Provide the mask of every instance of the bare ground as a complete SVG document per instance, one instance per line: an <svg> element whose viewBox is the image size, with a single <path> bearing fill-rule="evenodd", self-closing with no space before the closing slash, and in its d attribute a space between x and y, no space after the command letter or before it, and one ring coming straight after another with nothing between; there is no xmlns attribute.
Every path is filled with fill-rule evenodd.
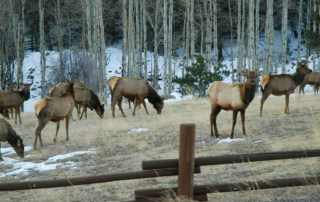
<svg viewBox="0 0 320 202"><path fill-rule="evenodd" d="M320 108L319 103L320 95L302 96L295 95L290 97L290 115L284 114L284 96L268 98L264 106L263 118L259 118L260 100L259 93L246 111L246 129L249 137L242 141L218 144L218 140L212 140L209 135L210 131L209 123L210 105L208 98L195 99L173 103L166 103L161 115L157 115L151 104L147 105L150 115L146 116L143 109L138 110L135 117L131 116L131 112L125 104L123 108L127 116L123 118L117 109L116 118L111 118L110 106L106 106L105 118L101 119L93 112L89 113L87 120L81 120L71 121L69 131L69 141L65 141L65 132L64 123L60 123L60 130L56 143L52 142L57 124L49 123L42 132L43 147L37 146L38 150L26 152L27 157L20 160L26 162L42 162L53 156L79 151L86 151L94 148L97 153L78 155L58 162L72 161L76 163L76 168L60 167L54 170L41 172L31 169L28 175L9 176L0 178L0 182L15 182L19 181L69 178L96 175L137 171L141 171L141 161L146 160L178 158L179 142L179 124L184 123L196 123L196 138L195 157L199 157L251 153L297 150L318 149L320 141L319 133L320 125ZM121 181L91 185L47 189L6 192L0 192L0 201L126 201L134 199L134 189L167 188L177 186L177 176L160 178ZM231 183L301 177L313 177L319 175L320 158L306 158L301 159L209 166L201 167L201 174L195 174L194 185L221 183ZM320 201L320 185L299 187L237 192L231 193L208 193L209 201ZM23 139L26 146L33 146L34 132L37 125L37 119L33 112L22 113L22 124L15 125L11 119L10 122L16 131ZM231 130L232 112L221 111L217 121L220 139L228 138ZM241 122L238 116L238 122L235 128L235 138L241 138ZM148 128L149 131L127 133L136 128ZM0 166L0 173L10 168L10 166L4 166ZM8 147L10 144L4 143L2 147ZM73 116L76 118L75 110Z"/></svg>

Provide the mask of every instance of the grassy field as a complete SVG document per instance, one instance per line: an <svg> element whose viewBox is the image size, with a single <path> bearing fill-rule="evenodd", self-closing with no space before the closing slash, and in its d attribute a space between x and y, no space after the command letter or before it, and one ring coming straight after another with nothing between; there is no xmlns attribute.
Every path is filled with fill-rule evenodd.
<svg viewBox="0 0 320 202"><path fill-rule="evenodd" d="M53 140L56 124L50 122L42 132L43 147L37 146L38 150L32 150L25 153L25 157L22 162L41 163L54 156L93 149L96 153L77 155L57 162L61 163L74 162L77 167L59 166L54 170L40 172L35 169L29 169L27 174L11 175L0 178L0 183L33 180L57 179L126 172L141 171L141 161L148 160L178 158L179 142L179 124L184 123L196 123L196 134L195 157L199 157L251 153L295 150L318 149L320 141L320 108L319 103L320 95L298 96L290 96L290 115L284 114L285 97L270 97L264 104L263 118L259 117L261 95L259 93L246 111L246 132L249 137L244 140L218 144L217 140L210 139L210 129L209 125L210 105L208 98L203 98L165 104L161 115L157 115L151 104L147 105L150 115L146 115L143 109L138 110L135 117L131 116L131 112L125 104L123 107L127 117L122 118L120 111L116 110L116 118L112 118L110 106L106 107L104 118L100 119L94 112L90 112L86 120L71 121L69 131L69 141L65 141L65 127L62 121L56 144ZM0 201L40 201L126 201L134 199L134 189L167 188L177 186L177 177L170 177L122 181L81 186L10 192L0 192ZM301 159L209 166L201 167L201 174L196 174L194 180L195 185L222 183L231 183L301 177L313 177L320 174L320 158L307 158ZM210 201L272 201L284 199L306 199L306 201L313 201L312 197L320 198L320 185L291 188L286 188L228 193L213 193L208 195ZM34 113L22 113L22 124L15 125L13 120L9 120L15 130L22 138L26 146L32 146L37 120ZM223 111L218 115L217 124L220 135L220 140L228 138L231 130L232 118L232 112ZM240 115L235 130L235 138L242 138ZM9 165L3 166L0 162L0 173L13 168ZM130 131L139 128L148 128L148 131L136 132ZM2 148L9 147L8 143L3 143ZM5 157L18 158L12 154ZM77 118L74 110L73 116Z"/></svg>

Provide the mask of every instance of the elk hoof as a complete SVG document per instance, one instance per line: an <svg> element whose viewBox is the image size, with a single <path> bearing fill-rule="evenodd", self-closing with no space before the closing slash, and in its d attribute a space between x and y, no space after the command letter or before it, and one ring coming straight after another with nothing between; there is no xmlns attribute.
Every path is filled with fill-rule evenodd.
<svg viewBox="0 0 320 202"><path fill-rule="evenodd" d="M67 141L69 141L69 138L66 138Z"/></svg>
<svg viewBox="0 0 320 202"><path fill-rule="evenodd" d="M56 139L54 137L53 142L56 142Z"/></svg>

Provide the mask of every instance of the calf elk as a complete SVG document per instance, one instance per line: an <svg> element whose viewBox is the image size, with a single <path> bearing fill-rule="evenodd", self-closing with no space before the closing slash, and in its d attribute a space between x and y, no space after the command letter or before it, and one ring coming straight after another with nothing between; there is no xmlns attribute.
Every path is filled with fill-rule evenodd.
<svg viewBox="0 0 320 202"><path fill-rule="evenodd" d="M236 121L237 115L239 111L241 112L242 128L242 135L246 137L245 126L245 111L246 109L254 98L257 84L257 79L263 72L261 71L257 73L253 71L248 72L246 71L242 71L241 74L248 79L245 83L241 83L227 84L219 81L215 81L208 89L208 95L210 99L211 106L210 125L211 133L211 137L213 137L213 125L214 127L214 134L217 139L219 136L217 129L216 121L217 117L221 110L221 109L226 110L233 110L233 119L232 130L230 135L230 139L234 138L233 137L234 128Z"/></svg>

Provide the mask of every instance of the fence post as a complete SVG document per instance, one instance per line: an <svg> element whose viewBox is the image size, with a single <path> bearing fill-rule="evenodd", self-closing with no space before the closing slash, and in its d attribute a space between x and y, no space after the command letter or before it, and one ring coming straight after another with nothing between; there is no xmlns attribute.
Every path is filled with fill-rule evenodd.
<svg viewBox="0 0 320 202"><path fill-rule="evenodd" d="M194 167L194 158L195 136L195 124L181 124L180 127L180 132L179 165L178 186L178 196L185 196L189 198L187 199L193 199L193 189Z"/></svg>

